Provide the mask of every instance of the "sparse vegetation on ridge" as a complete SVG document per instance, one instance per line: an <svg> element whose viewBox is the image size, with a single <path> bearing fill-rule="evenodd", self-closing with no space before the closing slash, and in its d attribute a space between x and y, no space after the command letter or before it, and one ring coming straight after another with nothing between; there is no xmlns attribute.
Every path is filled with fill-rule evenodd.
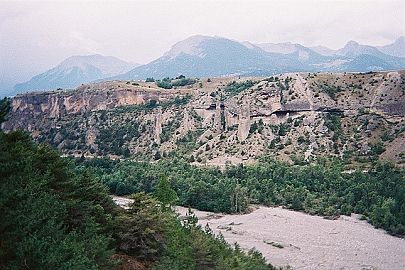
<svg viewBox="0 0 405 270"><path fill-rule="evenodd" d="M234 81L229 83L225 88L225 92L231 95L236 95L241 92L253 86L254 84L254 82L250 80L248 80L244 82L238 82Z"/></svg>
<svg viewBox="0 0 405 270"><path fill-rule="evenodd" d="M181 75L177 77L173 79L174 78L163 78L162 80L158 80L156 81L156 85L161 88L167 89L171 89L174 87L184 86L191 85L195 84L197 81L196 79L188 78L182 75Z"/></svg>

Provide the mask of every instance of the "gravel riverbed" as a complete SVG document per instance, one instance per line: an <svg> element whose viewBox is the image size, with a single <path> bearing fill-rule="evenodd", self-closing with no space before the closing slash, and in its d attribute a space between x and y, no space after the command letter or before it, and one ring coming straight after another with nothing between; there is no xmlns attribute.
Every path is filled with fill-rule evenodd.
<svg viewBox="0 0 405 270"><path fill-rule="evenodd" d="M294 269L331 269L369 270L374 269L405 270L405 239L389 235L384 230L376 229L365 221L359 219L359 215L342 216L335 220L331 220L318 216L312 216L301 212L293 211L279 207L269 207L259 206L249 214L235 215L221 214L201 211L192 209L199 219L199 224L203 226L208 224L215 234L222 233L226 241L231 244L238 243L242 248L247 250L254 248L260 251L270 263L276 266L290 266ZM126 207L132 200L122 197L113 196L114 201L121 206ZM184 217L188 209L184 207L176 207L176 211Z"/></svg>

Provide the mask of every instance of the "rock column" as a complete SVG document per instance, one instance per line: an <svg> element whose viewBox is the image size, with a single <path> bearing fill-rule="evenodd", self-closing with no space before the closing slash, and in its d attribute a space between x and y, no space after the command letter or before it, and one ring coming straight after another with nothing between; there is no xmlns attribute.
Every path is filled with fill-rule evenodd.
<svg viewBox="0 0 405 270"><path fill-rule="evenodd" d="M159 145L161 143L160 136L162 132L162 111L160 107L157 110L155 121L155 143L157 143Z"/></svg>
<svg viewBox="0 0 405 270"><path fill-rule="evenodd" d="M251 123L250 122L250 105L248 100L246 97L243 99L243 103L241 107L239 116L238 125L238 139L239 141L243 141L248 137Z"/></svg>

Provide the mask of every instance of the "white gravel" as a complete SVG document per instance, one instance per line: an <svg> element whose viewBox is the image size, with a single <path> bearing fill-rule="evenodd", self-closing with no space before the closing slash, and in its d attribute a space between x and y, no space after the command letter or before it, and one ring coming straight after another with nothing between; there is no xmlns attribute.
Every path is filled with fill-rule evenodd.
<svg viewBox="0 0 405 270"><path fill-rule="evenodd" d="M129 204L133 202L133 200L125 197L118 196L112 195L111 197L115 203L125 209L127 209L129 208Z"/></svg>
<svg viewBox="0 0 405 270"><path fill-rule="evenodd" d="M208 224L215 233L221 232L226 240L232 244L236 242L244 249L255 248L261 252L271 264L278 266L291 266L295 269L374 269L405 270L405 239L391 236L384 231L374 228L365 221L360 221L356 215L348 216L342 216L336 220L328 220L323 218L281 208L261 207L251 213L243 215L221 215L195 210L195 214L199 217L199 223L203 226ZM177 206L177 210L182 216L187 212L187 208ZM275 247L279 244L284 248Z"/></svg>

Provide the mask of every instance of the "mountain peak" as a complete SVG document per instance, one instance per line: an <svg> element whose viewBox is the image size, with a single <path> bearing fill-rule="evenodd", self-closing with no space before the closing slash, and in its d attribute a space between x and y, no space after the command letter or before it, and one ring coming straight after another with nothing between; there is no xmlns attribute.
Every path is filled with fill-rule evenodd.
<svg viewBox="0 0 405 270"><path fill-rule="evenodd" d="M335 54L339 56L356 57L362 55L368 55L381 56L382 53L376 48L371 46L366 45L362 45L355 41L350 41L346 43L346 44L342 49L338 50Z"/></svg>
<svg viewBox="0 0 405 270"><path fill-rule="evenodd" d="M376 48L382 52L393 56L405 58L405 37L403 36L398 37L393 43L383 46L379 46Z"/></svg>
<svg viewBox="0 0 405 270"><path fill-rule="evenodd" d="M202 57L201 52L202 54L202 52L200 44L205 41L215 39L219 37L214 37L199 35L194 35L185 39L174 44L169 51L164 54L164 56L170 58L174 58L182 53L186 54L191 55Z"/></svg>
<svg viewBox="0 0 405 270"><path fill-rule="evenodd" d="M109 77L126 72L134 67L134 64L126 62L115 57L111 56L105 56L98 54L94 54L92 55L82 55L84 56L77 55L68 57L55 67L41 74L34 76L27 82L16 84L14 88L16 93L29 90L46 90L58 88L73 88L79 86L80 84Z"/></svg>
<svg viewBox="0 0 405 270"><path fill-rule="evenodd" d="M356 47L360 45L358 42L351 40L352 41L348 41L344 47L345 48L351 48Z"/></svg>
<svg viewBox="0 0 405 270"><path fill-rule="evenodd" d="M91 62L99 60L105 57L99 54L93 54L91 55L77 55L71 56L62 61L59 65L60 66L67 67L78 66L80 67L86 64L88 64L89 60Z"/></svg>
<svg viewBox="0 0 405 270"><path fill-rule="evenodd" d="M399 38L395 40L394 44L405 44L405 36L400 36Z"/></svg>

